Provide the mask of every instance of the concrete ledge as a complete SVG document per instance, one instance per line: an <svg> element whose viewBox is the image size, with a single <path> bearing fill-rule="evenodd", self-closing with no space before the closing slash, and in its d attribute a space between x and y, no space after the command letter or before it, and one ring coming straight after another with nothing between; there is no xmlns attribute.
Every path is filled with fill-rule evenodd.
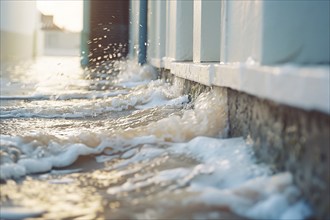
<svg viewBox="0 0 330 220"><path fill-rule="evenodd" d="M197 63L187 62L174 62L168 59L164 59L164 68L170 70L170 72L176 76L209 86L217 86L229 88L282 104L307 110L314 110L330 114L330 71L329 66L307 66L307 67L283 65L284 66L265 66L242 64Z"/></svg>
<svg viewBox="0 0 330 220"><path fill-rule="evenodd" d="M163 60L159 58L153 58L149 60L148 59L149 64L150 64L155 67L161 69L159 68L164 68Z"/></svg>
<svg viewBox="0 0 330 220"><path fill-rule="evenodd" d="M171 67L171 63L174 62L174 58L167 57L163 57L162 59L163 63L163 67L166 69L170 69Z"/></svg>
<svg viewBox="0 0 330 220"><path fill-rule="evenodd" d="M214 65L212 64L198 64L190 63L176 62L172 62L171 65L171 73L175 75L176 76L196 82L200 83L204 85L211 86L212 84L212 74L214 71Z"/></svg>
<svg viewBox="0 0 330 220"><path fill-rule="evenodd" d="M216 65L215 69L216 69L212 85L227 87L253 95L258 97L267 99L278 103L300 108L307 110L317 110L325 113L330 114L330 77L329 66L311 66L307 67L293 66L276 66L272 67L268 66L248 65L244 65Z"/></svg>

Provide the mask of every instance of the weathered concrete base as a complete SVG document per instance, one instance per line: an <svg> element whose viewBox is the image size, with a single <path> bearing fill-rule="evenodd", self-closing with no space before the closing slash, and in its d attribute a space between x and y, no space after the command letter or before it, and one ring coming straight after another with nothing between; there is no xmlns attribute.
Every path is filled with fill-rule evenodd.
<svg viewBox="0 0 330 220"><path fill-rule="evenodd" d="M193 100L200 94L205 91L209 91L211 88L211 87L192 81L177 77L172 74L169 71L162 69L159 70L159 74L160 72L159 78L165 79L168 82L172 84L178 84L182 90L183 95L184 94L188 94L191 99Z"/></svg>
<svg viewBox="0 0 330 220"><path fill-rule="evenodd" d="M268 164L274 168L274 170L279 172L288 171L293 174L296 185L301 189L303 196L312 206L318 219L330 219L330 213L329 209L330 205L329 198L330 193L329 178L330 156L330 116L326 114L318 112L310 112L295 108L283 105L279 105L273 102L252 96L245 93L226 88L222 88L226 90L228 105L229 129L228 133L229 137L244 136L252 139L256 155L259 160ZM175 77L166 70L161 69L160 72L160 77L172 83L179 81L182 86L183 93L190 95L192 99L202 92L212 88L191 81Z"/></svg>
<svg viewBox="0 0 330 220"><path fill-rule="evenodd" d="M278 171L290 171L294 176L294 180L296 184L301 190L304 196L314 208L318 218L323 219L330 219L329 210L330 205L329 200L330 193L329 188L329 173L330 119L329 115L316 112L309 112L294 108L282 105L278 105L272 102L266 100L262 100L244 93L228 89L229 125L229 136L233 137L238 136L251 137L254 142L254 147L256 155L261 161L271 165Z"/></svg>

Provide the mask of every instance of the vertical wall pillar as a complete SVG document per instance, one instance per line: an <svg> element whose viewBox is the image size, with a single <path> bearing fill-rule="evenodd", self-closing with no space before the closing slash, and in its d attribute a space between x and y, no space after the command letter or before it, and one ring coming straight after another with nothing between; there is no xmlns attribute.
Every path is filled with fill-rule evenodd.
<svg viewBox="0 0 330 220"><path fill-rule="evenodd" d="M129 31L129 56L132 60L133 59L137 57L138 48L138 44L139 18L139 8L140 2L135 0L130 0L130 6L129 13L130 11L129 18L129 22L130 26Z"/></svg>
<svg viewBox="0 0 330 220"><path fill-rule="evenodd" d="M160 61L159 63L160 63L158 67L163 67L163 65L161 61L162 59L165 55L166 39L165 40L166 34L166 2L162 0L157 0L156 10L157 16L156 37L156 59Z"/></svg>
<svg viewBox="0 0 330 220"><path fill-rule="evenodd" d="M330 45L329 41L330 35L329 31L330 23L329 11L330 5L329 1L222 1L221 38L221 61L230 63L235 62L245 62L251 58L258 63L265 65L274 65L286 63L307 64L330 64L329 51Z"/></svg>
<svg viewBox="0 0 330 220"><path fill-rule="evenodd" d="M166 69L170 69L171 61L191 61L193 58L193 1L182 1L174 0L172 1L167 1L166 4L166 20L166 57L162 60L164 60L164 66Z"/></svg>
<svg viewBox="0 0 330 220"><path fill-rule="evenodd" d="M140 0L139 20L139 42L138 61L140 65L142 65L146 63L147 47L147 30L148 26L147 19L147 12L148 4L147 0Z"/></svg>
<svg viewBox="0 0 330 220"><path fill-rule="evenodd" d="M148 1L148 34L147 32L148 38L148 48L147 46L148 61L151 57L155 57L156 55L156 35L157 19L157 15L158 17L156 10L157 5L157 1L153 0L152 1Z"/></svg>
<svg viewBox="0 0 330 220"><path fill-rule="evenodd" d="M221 48L220 61L225 63L240 62L245 62L249 57L258 62L261 60L261 41L262 17L262 1L221 1L221 35L220 33Z"/></svg>
<svg viewBox="0 0 330 220"><path fill-rule="evenodd" d="M90 33L90 0L84 0L83 3L83 29L81 33L81 66L84 67L88 66L89 60L88 56L89 54L89 46L88 42Z"/></svg>
<svg viewBox="0 0 330 220"><path fill-rule="evenodd" d="M148 2L148 18L149 16L148 23L148 50L147 54L148 62L154 66L159 68L163 68L162 59L165 55L166 20L166 1L160 0L153 0Z"/></svg>
<svg viewBox="0 0 330 220"><path fill-rule="evenodd" d="M220 61L220 25L220 7L221 1L210 1L194 0L194 18L193 41L193 61L198 63L205 62Z"/></svg>

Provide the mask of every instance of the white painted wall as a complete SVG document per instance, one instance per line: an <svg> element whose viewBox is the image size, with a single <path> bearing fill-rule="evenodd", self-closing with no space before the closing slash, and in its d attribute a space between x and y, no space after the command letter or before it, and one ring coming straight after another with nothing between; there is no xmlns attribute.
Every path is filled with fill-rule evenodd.
<svg viewBox="0 0 330 220"><path fill-rule="evenodd" d="M1 31L5 31L14 33L18 33L28 35L33 35L36 29L37 21L37 15L36 2L34 1L10 0L0 0L0 12L1 20L0 18L1 25L0 27Z"/></svg>
<svg viewBox="0 0 330 220"><path fill-rule="evenodd" d="M148 57L155 57L156 41L156 25L157 27L156 18L157 17L156 10L156 1L148 1L148 30L153 30L148 32L148 41L147 39L148 44L147 51Z"/></svg>
<svg viewBox="0 0 330 220"><path fill-rule="evenodd" d="M263 4L262 19L263 17L262 42L261 48L262 50L262 58L261 63L267 65L291 62L294 63L306 64L323 63L329 63L330 49L330 36L329 32L330 26L330 1L265 1Z"/></svg>
<svg viewBox="0 0 330 220"><path fill-rule="evenodd" d="M130 22L129 33L130 37L129 38L129 56L132 60L133 59L137 57L138 43L138 38L139 26L138 28L139 22L139 8L140 4L139 1L131 0L130 3L130 18L129 24Z"/></svg>
<svg viewBox="0 0 330 220"><path fill-rule="evenodd" d="M25 59L29 59L33 57L37 54L38 39L37 30L38 15L35 1L7 0L1 0L0 3L0 42L0 57L1 61L15 61Z"/></svg>
<svg viewBox="0 0 330 220"><path fill-rule="evenodd" d="M329 33L330 21L329 15L330 1L250 1L223 1L221 15L221 61L227 63L240 62L244 62L249 58L263 65L271 65L289 63L306 64L329 63L329 41L330 37Z"/></svg>
<svg viewBox="0 0 330 220"><path fill-rule="evenodd" d="M165 68L170 68L170 63L173 61L191 61L193 58L193 1L172 0L166 2L166 45L165 58L163 59Z"/></svg>
<svg viewBox="0 0 330 220"><path fill-rule="evenodd" d="M221 1L203 0L194 0L194 14L193 37L193 60L195 63L206 62L212 62L220 60L220 25L220 9Z"/></svg>
<svg viewBox="0 0 330 220"><path fill-rule="evenodd" d="M221 28L221 50L220 61L225 63L240 62L245 62L249 56L254 60L259 61L261 60L261 34L260 36L262 25L262 8L263 4L262 1L254 1L222 1L221 10L221 23L219 24Z"/></svg>
<svg viewBox="0 0 330 220"><path fill-rule="evenodd" d="M166 40L166 22L165 18L166 14L166 2L162 0L156 0L157 3L156 8L156 15L157 22L155 31L156 33L155 37L156 37L156 53L155 55L156 59L160 59L160 60L165 56Z"/></svg>
<svg viewBox="0 0 330 220"><path fill-rule="evenodd" d="M44 50L43 55L47 55L52 56L56 55L67 56L79 56L80 52L80 32L65 32L53 30L48 30L50 31L43 31L44 37Z"/></svg>
<svg viewBox="0 0 330 220"><path fill-rule="evenodd" d="M270 1L250 0L246 1L180 0L154 0L149 2L148 51L148 62L157 67L167 69L176 76L210 86L220 86L233 89L280 103L308 110L317 110L330 114L329 53L330 46L329 38L330 20L329 15L330 1ZM131 26L133 35L131 39L136 39L136 19ZM138 7L134 8L134 13L138 13ZM132 0L132 4L137 4L136 1Z"/></svg>
<svg viewBox="0 0 330 220"><path fill-rule="evenodd" d="M165 55L165 51L166 29L166 1L160 0L152 0L154 1L149 1L148 10L148 50L147 52L148 62L155 66L159 68L163 67L162 59Z"/></svg>

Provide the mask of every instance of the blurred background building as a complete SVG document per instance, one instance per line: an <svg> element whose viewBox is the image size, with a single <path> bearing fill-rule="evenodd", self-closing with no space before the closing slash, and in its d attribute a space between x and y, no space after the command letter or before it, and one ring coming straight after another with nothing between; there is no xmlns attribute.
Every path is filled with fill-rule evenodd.
<svg viewBox="0 0 330 220"><path fill-rule="evenodd" d="M39 27L38 24L39 22L38 13L36 9L36 1L0 1L0 17L1 15L0 23L1 21L0 28L1 33L0 57L1 61L6 60L11 60L28 59L36 55L36 50L37 44L36 33Z"/></svg>
<svg viewBox="0 0 330 220"><path fill-rule="evenodd" d="M63 56L80 56L81 35L80 31L73 31L60 27L54 23L54 16L41 13L37 7L37 2L35 1L3 0L5 1L0 1L1 5L1 24L0 28L1 34L1 61L10 61L27 60L37 56L46 56L50 55Z"/></svg>
<svg viewBox="0 0 330 220"><path fill-rule="evenodd" d="M41 41L39 42L43 45L40 47L44 50L39 55L53 56L51 55L64 56L80 56L80 46L81 32L73 32L57 26L54 22L54 15L45 15L41 13L41 31L39 31Z"/></svg>

